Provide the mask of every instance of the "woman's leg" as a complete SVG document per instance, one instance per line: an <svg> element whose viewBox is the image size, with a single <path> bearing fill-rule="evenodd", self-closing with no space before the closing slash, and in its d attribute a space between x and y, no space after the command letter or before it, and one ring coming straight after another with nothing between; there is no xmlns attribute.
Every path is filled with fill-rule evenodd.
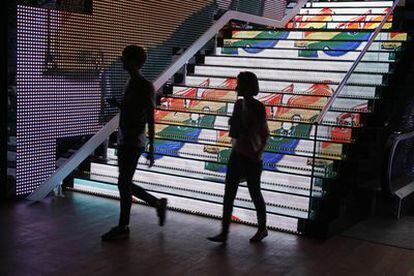
<svg viewBox="0 0 414 276"><path fill-rule="evenodd" d="M234 200L236 196L239 183L242 173L240 165L240 160L238 155L232 152L228 162L225 183L225 189L223 207L222 231L223 234L227 234L229 230L229 226L231 221Z"/></svg>
<svg viewBox="0 0 414 276"><path fill-rule="evenodd" d="M266 230L266 207L265 202L262 195L260 187L260 181L262 170L262 161L256 162L248 160L250 161L246 161L246 165L245 167L247 174L247 183L250 194L256 209L257 214L258 226L259 230Z"/></svg>

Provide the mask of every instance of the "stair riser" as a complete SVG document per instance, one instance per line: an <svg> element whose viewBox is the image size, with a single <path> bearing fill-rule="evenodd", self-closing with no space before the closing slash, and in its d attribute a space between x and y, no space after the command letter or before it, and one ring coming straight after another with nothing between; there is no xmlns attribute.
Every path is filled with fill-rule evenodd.
<svg viewBox="0 0 414 276"><path fill-rule="evenodd" d="M350 8L344 7L328 7L336 14L343 14L354 15L375 14L386 14L388 10L388 8L380 7L360 7L362 8L354 7ZM319 14L324 11L322 7L313 7L311 8L303 8L300 10L300 14Z"/></svg>
<svg viewBox="0 0 414 276"><path fill-rule="evenodd" d="M223 48L219 47L216 52L217 55L232 56L258 57L279 58L305 58L335 60L353 60L357 59L361 52L358 52L364 47L358 47L358 51L338 50L333 51L329 50L316 50L310 49L306 50L286 49L288 50L276 49L254 48L228 47ZM364 55L363 61L394 61L396 58L396 53L387 51L389 52L369 52Z"/></svg>
<svg viewBox="0 0 414 276"><path fill-rule="evenodd" d="M195 143L200 143L206 145L231 147L231 139L228 135L228 131L220 131L179 126L163 125L157 124L155 128L156 134L156 138ZM285 154L294 154L308 156L313 156L314 142L310 140L304 140L281 137L276 137L272 136L268 140L266 151L271 152L275 152ZM343 148L341 144L335 143L318 142L316 148L317 156L325 158L338 160L342 159L343 152Z"/></svg>
<svg viewBox="0 0 414 276"><path fill-rule="evenodd" d="M278 49L283 50L288 49L307 50L323 50L328 48L339 51L351 51L355 50L357 51L362 50L366 44L365 40L361 42L357 41L340 41L318 40L283 40L261 39L233 39L229 38L223 40L223 47L247 47L263 49ZM370 45L369 51L374 51L389 52L402 46L402 42L375 42Z"/></svg>
<svg viewBox="0 0 414 276"><path fill-rule="evenodd" d="M200 193L214 194L221 197L221 203L224 196L224 184L210 181L206 181L168 175L145 171L137 170L133 177L133 181L141 184L144 189L157 190L162 191L163 186L177 187L177 193L180 189L188 190ZM307 210L309 206L309 198L283 194L276 192L262 191L262 193L266 203L296 209ZM105 176L107 177L105 181L116 184L118 177L118 167L93 163L91 165L91 179L98 180L98 176ZM245 185L238 187L237 196L238 199L242 199L249 202L252 208L253 206L248 189ZM155 187L153 187L147 183L153 183ZM162 185L157 187L156 185Z"/></svg>
<svg viewBox="0 0 414 276"><path fill-rule="evenodd" d="M295 83L284 81L275 81L259 80L259 86L262 91L270 91L274 92L281 91L293 91L297 93L319 95L329 95L333 93L338 86L334 84L323 84L301 83ZM185 81L185 85L190 86L205 86L218 88L235 89L236 85L236 78L207 77L203 76L186 76ZM371 86L347 86L346 89L341 92L340 96L348 96L357 95L361 97L373 98L376 94L376 88Z"/></svg>
<svg viewBox="0 0 414 276"><path fill-rule="evenodd" d="M315 8L322 7L355 7L357 8L362 6L367 7L391 7L393 3L393 1L366 1L362 2L358 1L353 2L349 1L344 1L342 2L314 2L308 3L304 6L307 7L311 7Z"/></svg>
<svg viewBox="0 0 414 276"><path fill-rule="evenodd" d="M324 70L329 71L348 71L354 62L323 61L311 60L291 60L273 59L251 58L231 57L227 57L205 56L205 64L208 65L231 66L246 67L257 67L261 68L284 69ZM389 72L390 67L390 63L363 63L365 62L359 64L355 70L356 72L379 73Z"/></svg>
<svg viewBox="0 0 414 276"><path fill-rule="evenodd" d="M294 23L288 23L284 28L295 29L306 29L310 28L317 29L325 29L332 30L341 29L346 22L325 22L321 20L313 19L310 16L308 20L300 18L300 20L298 17ZM380 24L380 22L365 22L367 23L355 24L347 27L348 29L359 30L365 29L366 30L372 30L377 28ZM382 29L387 30L392 28L392 23L385 23Z"/></svg>
<svg viewBox="0 0 414 276"><path fill-rule="evenodd" d="M330 41L356 41L363 42L369 40L374 31L358 31L354 32L340 31L284 31L262 30L257 31L255 30L233 30L231 39L254 39L259 40L263 39L272 40L278 40L295 39L297 40L308 39ZM375 39L375 41L398 42L403 42L407 40L407 34L396 32L380 32Z"/></svg>
<svg viewBox="0 0 414 276"><path fill-rule="evenodd" d="M231 116L235 104L214 102L198 101L192 106L184 106L180 104L174 105L162 104L159 109L172 112L184 112L201 114L210 115L210 114L217 115ZM321 112L317 110L308 110L295 108L275 107L270 107L266 109L267 119L291 123L297 123L302 122L309 123L313 123L316 118ZM361 123L361 114L357 113L328 111L324 119L324 124L340 126L359 127ZM360 109L366 110L368 106L364 106ZM195 117L195 114L191 115Z"/></svg>
<svg viewBox="0 0 414 276"><path fill-rule="evenodd" d="M211 115L206 115L193 113L175 112L156 110L155 119L156 122L162 124L168 124L184 126L189 126L220 130L228 130L228 117ZM268 124L271 134L286 137L291 137L301 139L314 139L315 127L307 124L295 123L272 121L268 121ZM318 135L317 139L320 141L330 141L344 143L349 143L352 139L352 128L345 128L330 126L322 126L324 125L318 127Z"/></svg>
<svg viewBox="0 0 414 276"><path fill-rule="evenodd" d="M180 157L181 158L198 160L207 162L206 167L212 170L218 169L221 170L221 165L227 164L231 149L222 147L186 143L175 141L166 141L156 140L154 144L155 150L155 154L158 155L157 161L162 160L164 156ZM263 163L264 169L274 171L289 173L293 173L301 175L310 176L312 169L312 157L305 157L273 153L265 152L263 155ZM333 161L331 160L318 159L317 162L321 164L321 167L315 169L315 175L319 177L329 177L333 171Z"/></svg>
<svg viewBox="0 0 414 276"><path fill-rule="evenodd" d="M192 160L167 156L165 156L161 159L156 160L155 165L152 170L157 171L168 173L172 170L181 175L190 175L196 173L206 175L206 179L210 178L219 179L223 184L224 182L226 170L226 165L223 165L220 170L216 169L213 170L208 167L206 162L198 160ZM262 173L261 180L262 183L268 183L268 188L271 190L280 189L276 186L285 186L300 189L307 190L306 192L309 196L309 191L311 187L311 177L264 170ZM117 166L117 157L114 148L108 148L107 152L107 156L109 159L108 164ZM147 160L144 154L140 159L137 169L151 170L147 166ZM314 182L313 189L319 191L323 181L318 178L314 178ZM164 170L160 168L165 168Z"/></svg>
<svg viewBox="0 0 414 276"><path fill-rule="evenodd" d="M267 106L283 106L295 108L310 108L321 109L327 104L329 97L327 96L316 96L294 95L274 93L266 93L260 92L255 98L257 99ZM183 99L174 99L164 98L172 101L176 101L183 105L191 105L192 99L196 99L194 101L201 99L208 100L214 100L232 103L237 100L237 93L232 90L206 89L204 88L191 88L175 86L174 85L172 93L178 97L183 97ZM332 106L333 109L352 109L352 108L364 105L368 106L369 104L368 100L360 99L339 98L335 100Z"/></svg>
<svg viewBox="0 0 414 276"><path fill-rule="evenodd" d="M322 82L327 80L338 83L342 81L346 74L346 72L341 73L319 72L311 72L309 71L305 73L301 71L266 69L262 69L243 67L235 68L203 65L201 66L195 66L194 73L200 75L219 76L223 76L231 78L237 77L240 72L246 71L250 71L256 74L257 77L261 79L274 80L290 80L295 81L295 80L311 82ZM375 74L353 73L349 79L348 83L367 85L381 85L383 82L383 75L379 74Z"/></svg>
<svg viewBox="0 0 414 276"><path fill-rule="evenodd" d="M176 196L153 193L154 196L159 197L167 197L169 208L173 208L181 211L220 218L222 213L222 205L206 202L193 200ZM75 179L74 185L74 189L78 191L119 198L119 193L117 190L116 186L99 183L93 183L83 180ZM277 229L298 233L298 219L275 215L268 214L267 216L268 226ZM233 209L233 218L238 218L241 222L256 225L256 215L255 211L238 208L237 207Z"/></svg>

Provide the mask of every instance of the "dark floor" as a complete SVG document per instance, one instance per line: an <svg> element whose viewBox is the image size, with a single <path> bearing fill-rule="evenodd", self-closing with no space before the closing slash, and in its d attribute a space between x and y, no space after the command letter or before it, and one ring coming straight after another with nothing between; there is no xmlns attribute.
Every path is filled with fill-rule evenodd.
<svg viewBox="0 0 414 276"><path fill-rule="evenodd" d="M166 227L158 228L154 210L137 204L133 207L131 239L114 243L101 243L99 235L117 221L118 201L81 194L68 192L65 199L49 199L42 203L31 205L27 202L6 205L0 207L0 275L130 275L256 275L414 275L414 251L381 245L340 236L321 242L285 233L273 232L261 245L249 245L248 238L255 232L254 228L241 225L234 225L228 245L224 247L208 242L204 237L218 232L220 221L170 211Z"/></svg>

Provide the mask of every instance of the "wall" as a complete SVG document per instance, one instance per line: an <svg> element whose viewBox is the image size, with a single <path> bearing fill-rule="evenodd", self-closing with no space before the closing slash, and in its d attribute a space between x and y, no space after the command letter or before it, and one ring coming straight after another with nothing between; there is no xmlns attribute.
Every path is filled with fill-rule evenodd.
<svg viewBox="0 0 414 276"><path fill-rule="evenodd" d="M23 195L31 192L55 171L56 140L63 137L90 135L94 133L115 114L116 110L109 108L105 103L105 98L114 96L120 97L127 76L121 67L120 54L123 48L130 43L144 46L149 54L148 62L142 71L151 81L171 63L172 48L186 48L211 25L212 15L219 5L223 7L237 8L242 11L260 14L262 10L261 1L238 1L238 6L235 1L193 0L189 1L177 0L141 0L121 1L101 0L93 2L92 13L78 13L21 5L17 6L17 117L16 136L17 140L16 155L16 195Z"/></svg>

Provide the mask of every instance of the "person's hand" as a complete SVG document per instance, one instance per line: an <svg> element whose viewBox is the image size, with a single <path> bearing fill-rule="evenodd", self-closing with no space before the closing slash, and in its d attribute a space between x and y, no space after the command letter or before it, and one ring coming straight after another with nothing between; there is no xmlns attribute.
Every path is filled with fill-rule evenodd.
<svg viewBox="0 0 414 276"><path fill-rule="evenodd" d="M111 107L118 107L118 103L116 99L117 98L111 97L113 98L106 99L106 101L109 105Z"/></svg>
<svg viewBox="0 0 414 276"><path fill-rule="evenodd" d="M151 144L149 147L148 156L147 154L148 158L148 162L149 160L148 167L150 168L154 165L155 161L154 160L154 146Z"/></svg>

